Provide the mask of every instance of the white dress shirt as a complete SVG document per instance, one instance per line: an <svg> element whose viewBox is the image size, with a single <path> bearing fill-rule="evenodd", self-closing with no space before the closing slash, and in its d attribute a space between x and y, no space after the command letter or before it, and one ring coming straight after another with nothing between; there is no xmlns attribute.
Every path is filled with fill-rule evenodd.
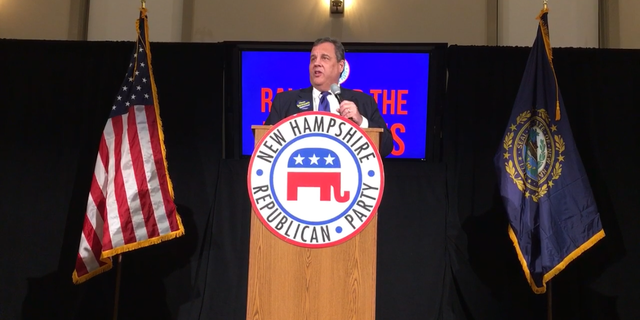
<svg viewBox="0 0 640 320"><path fill-rule="evenodd" d="M339 105L337 98L333 95L330 91L327 97L330 107L330 112L339 115L338 109ZM315 88L313 88L312 97L313 95L313 110L318 111L321 96L321 92ZM362 128L368 128L368 120L362 115L362 122L360 126Z"/></svg>

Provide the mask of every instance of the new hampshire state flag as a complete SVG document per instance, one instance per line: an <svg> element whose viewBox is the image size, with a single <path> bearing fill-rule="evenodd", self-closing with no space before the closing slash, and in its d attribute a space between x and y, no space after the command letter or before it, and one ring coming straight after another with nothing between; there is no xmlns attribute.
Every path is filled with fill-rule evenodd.
<svg viewBox="0 0 640 320"><path fill-rule="evenodd" d="M589 182L575 144L554 71L548 29L547 8L540 12L537 35L531 51L510 118L502 140L502 145L495 158L499 176L500 192L510 221L508 232L513 243L527 279L534 292L539 294L546 292L546 283L580 255L605 236Z"/></svg>

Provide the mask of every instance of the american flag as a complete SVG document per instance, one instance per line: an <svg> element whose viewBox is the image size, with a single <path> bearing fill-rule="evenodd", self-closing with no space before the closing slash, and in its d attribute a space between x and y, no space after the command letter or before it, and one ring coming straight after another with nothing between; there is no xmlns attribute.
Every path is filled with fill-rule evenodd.
<svg viewBox="0 0 640 320"><path fill-rule="evenodd" d="M151 54L149 50L148 29L145 8L141 8L141 13L136 25L138 33L136 44L126 76L115 98L110 115L102 135L89 194L87 206L73 278L74 283L79 284L98 274L108 270L112 267L111 257L124 252L151 245L183 235L184 229L173 201L173 191L167 168L164 143L155 85L151 68Z"/></svg>

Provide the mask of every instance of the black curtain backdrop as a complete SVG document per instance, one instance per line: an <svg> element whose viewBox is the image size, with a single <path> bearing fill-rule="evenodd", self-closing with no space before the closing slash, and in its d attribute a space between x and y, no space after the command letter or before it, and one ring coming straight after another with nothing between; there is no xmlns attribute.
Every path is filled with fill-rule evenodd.
<svg viewBox="0 0 640 320"><path fill-rule="evenodd" d="M640 154L640 137L637 126L640 121L640 62L640 50L616 50L561 48L553 51L558 82L568 113L562 116L569 120L599 208L606 235L605 239L577 259L555 278L552 284L554 319L640 319L640 282L640 214L640 189L637 185L640 175L636 160ZM493 157L498 150L524 70L530 48L499 48L452 46L449 50L448 104L444 123L445 161L448 165L449 209L452 217L458 217L461 228L455 246L467 256L453 274L467 319L546 319L546 295L532 295L506 232L507 220L497 188L497 175L493 165Z"/></svg>
<svg viewBox="0 0 640 320"><path fill-rule="evenodd" d="M449 51L448 103L443 125L444 162L385 161L386 187L379 213L377 319L546 319L546 295L534 295L527 285L506 232L506 219L497 195L492 158L498 148L526 62L529 48L453 47ZM99 139L114 96L126 72L133 42L0 41L0 95L2 99L0 179L0 319L112 319L117 267L80 285L72 285L71 278ZM223 67L222 50L218 44L152 43L153 66L158 88L170 174L173 181L178 208L186 228L186 236L123 254L118 319L245 319L250 204L246 192L247 159L223 159L222 110ZM557 276L553 285L554 319L640 319L640 277L637 272L640 267L640 188L634 186L640 171L633 161L639 154L640 136L634 126L640 119L640 95L634 89L640 87L640 50L555 49L555 63L570 121L601 212L607 237Z"/></svg>
<svg viewBox="0 0 640 320"><path fill-rule="evenodd" d="M124 78L135 43L120 42L14 41L4 39L0 44L0 93L3 109L0 125L0 134L3 138L0 177L0 319L112 319L116 268L79 285L73 285L71 278L90 184L101 134L116 93ZM120 319L171 319L183 313L182 306L202 295L201 279L210 271L198 269L200 258L205 257L203 239L211 234L212 215L222 151L221 126L222 64L217 44L187 44L151 43L152 59L165 135L169 172L174 185L175 200L186 230L185 236L123 255L120 301Z"/></svg>

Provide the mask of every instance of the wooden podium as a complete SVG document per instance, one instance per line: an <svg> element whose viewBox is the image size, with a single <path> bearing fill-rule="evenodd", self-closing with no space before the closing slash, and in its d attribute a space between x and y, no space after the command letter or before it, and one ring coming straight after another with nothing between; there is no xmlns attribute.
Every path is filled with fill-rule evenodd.
<svg viewBox="0 0 640 320"><path fill-rule="evenodd" d="M305 248L290 244L273 235L262 223L252 208L251 221L247 304L246 320L375 320L377 235L377 211L366 227L357 235L344 243L324 248ZM378 149L382 130L377 128L363 129ZM256 143L260 141L272 126L252 126Z"/></svg>

